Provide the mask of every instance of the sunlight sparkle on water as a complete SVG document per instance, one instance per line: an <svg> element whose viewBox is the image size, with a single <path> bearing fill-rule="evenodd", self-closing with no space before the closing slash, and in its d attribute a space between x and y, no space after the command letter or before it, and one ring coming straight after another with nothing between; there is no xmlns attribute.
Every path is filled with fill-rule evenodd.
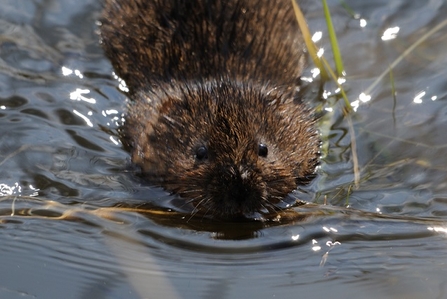
<svg viewBox="0 0 447 299"><path fill-rule="evenodd" d="M76 76L82 79L83 79L83 75L79 70L75 70L74 72Z"/></svg>
<svg viewBox="0 0 447 299"><path fill-rule="evenodd" d="M425 93L427 92L423 91L419 93L418 93L414 99L413 102L417 104L423 103L422 102L422 98L427 94Z"/></svg>
<svg viewBox="0 0 447 299"><path fill-rule="evenodd" d="M342 244L338 241L333 242L331 241L327 241L326 244L326 246L331 247L338 245L340 245Z"/></svg>
<svg viewBox="0 0 447 299"><path fill-rule="evenodd" d="M91 121L90 122L89 118L84 115L76 110L73 110L73 113L78 116L82 118L86 123L88 126L93 127L93 125ZM91 112L89 112L88 115L91 115Z"/></svg>
<svg viewBox="0 0 447 299"><path fill-rule="evenodd" d="M369 95L364 94L366 93L361 93L359 96L358 100L351 102L351 105L355 112L358 108L359 107L361 102L364 103L365 103L371 100L371 96Z"/></svg>
<svg viewBox="0 0 447 299"><path fill-rule="evenodd" d="M329 227L323 226L323 230L325 230L327 232L338 232L338 230L332 227Z"/></svg>
<svg viewBox="0 0 447 299"><path fill-rule="evenodd" d="M328 99L329 95L330 97L332 93L329 91L325 90L322 94L322 96L324 99Z"/></svg>
<svg viewBox="0 0 447 299"><path fill-rule="evenodd" d="M114 109L109 109L111 110L102 110L102 113L101 114L105 117L109 116L110 115L114 115L119 113L118 111Z"/></svg>
<svg viewBox="0 0 447 299"><path fill-rule="evenodd" d="M314 251L318 251L322 249L320 245L318 245L318 241L314 239L312 239L312 246L313 244L312 249Z"/></svg>
<svg viewBox="0 0 447 299"><path fill-rule="evenodd" d="M322 36L322 31L318 31L316 32L315 32L311 39L312 39L313 42L317 42L321 40Z"/></svg>
<svg viewBox="0 0 447 299"><path fill-rule="evenodd" d="M2 183L0 183L0 196L4 196L11 195L21 196L22 194L22 186L17 182L15 182L13 186L10 186L6 184ZM36 188L32 185L31 184L27 187L32 191L31 193L27 192L26 196L38 196L38 191L40 191L40 189ZM26 186L25 189L27 189Z"/></svg>
<svg viewBox="0 0 447 299"><path fill-rule="evenodd" d="M117 80L118 80L119 84L119 89L124 92L129 92L129 90L126 84L126 82L115 73L113 73L114 78Z"/></svg>
<svg viewBox="0 0 447 299"><path fill-rule="evenodd" d="M360 19L360 27L364 28L365 26L366 28L367 22L365 19Z"/></svg>
<svg viewBox="0 0 447 299"><path fill-rule="evenodd" d="M317 55L320 59L323 55L324 53L324 48L320 48L317 52Z"/></svg>
<svg viewBox="0 0 447 299"><path fill-rule="evenodd" d="M93 98L88 98L83 95L91 93L89 89L83 89L77 88L76 90L70 93L70 98L71 100L84 101L91 104L96 104L96 100Z"/></svg>
<svg viewBox="0 0 447 299"><path fill-rule="evenodd" d="M298 235L294 235L291 237L293 241L297 241L299 238L299 233Z"/></svg>
<svg viewBox="0 0 447 299"><path fill-rule="evenodd" d="M64 66L62 66L61 71L62 69L62 74L65 76L71 75L73 72L74 71Z"/></svg>
<svg viewBox="0 0 447 299"><path fill-rule="evenodd" d="M313 82L313 78L311 77L301 77L301 79L302 81L310 83Z"/></svg>
<svg viewBox="0 0 447 299"><path fill-rule="evenodd" d="M343 84L346 82L346 78L344 77L339 77L337 80L338 84L342 85ZM343 71L343 75L347 75L344 73Z"/></svg>
<svg viewBox="0 0 447 299"><path fill-rule="evenodd" d="M381 38L384 41L395 39L397 36L398 31L399 33L400 28L398 27L393 27L386 29Z"/></svg>
<svg viewBox="0 0 447 299"><path fill-rule="evenodd" d="M371 100L371 96L369 95L364 94L366 93L361 93L359 96L359 100L364 103L369 102Z"/></svg>
<svg viewBox="0 0 447 299"><path fill-rule="evenodd" d="M114 136L110 136L110 140L116 145L119 145L119 141L114 138ZM293 240L293 237L292 238Z"/></svg>
<svg viewBox="0 0 447 299"><path fill-rule="evenodd" d="M83 79L83 75L80 71L76 69L77 70L73 70L67 67L63 66L62 66L61 70L63 75L66 76L70 76L68 75L74 74L81 79Z"/></svg>
<svg viewBox="0 0 447 299"><path fill-rule="evenodd" d="M315 78L320 74L320 70L317 68L313 68L311 71L313 79L314 78Z"/></svg>
<svg viewBox="0 0 447 299"><path fill-rule="evenodd" d="M0 194L1 196L12 195L14 192L15 187L14 186L12 187L5 184L0 184Z"/></svg>

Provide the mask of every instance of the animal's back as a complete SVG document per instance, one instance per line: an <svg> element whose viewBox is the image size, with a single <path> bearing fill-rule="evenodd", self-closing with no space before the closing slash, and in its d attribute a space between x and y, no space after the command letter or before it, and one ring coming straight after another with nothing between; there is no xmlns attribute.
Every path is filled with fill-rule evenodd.
<svg viewBox="0 0 447 299"><path fill-rule="evenodd" d="M269 82L282 85L289 84L295 85L299 77L305 61L302 38L295 18L290 0L130 0L106 0L104 11L101 21L102 42L118 73L133 89L148 83L153 84L159 81L169 82L173 80L191 80L223 77L227 76L240 80L255 80L259 82Z"/></svg>

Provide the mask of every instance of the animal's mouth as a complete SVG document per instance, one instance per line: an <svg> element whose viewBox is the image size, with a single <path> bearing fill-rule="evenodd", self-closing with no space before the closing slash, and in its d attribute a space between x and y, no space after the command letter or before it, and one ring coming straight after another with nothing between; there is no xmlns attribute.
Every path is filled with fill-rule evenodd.
<svg viewBox="0 0 447 299"><path fill-rule="evenodd" d="M197 216L208 218L241 221L264 221L272 219L278 215L281 212L298 205L302 205L302 202L291 194L285 196L282 200L268 201L270 200L259 197L248 196L241 201L240 198L226 198L224 199L210 198L208 202L197 202L193 203L194 207L194 211L191 213Z"/></svg>

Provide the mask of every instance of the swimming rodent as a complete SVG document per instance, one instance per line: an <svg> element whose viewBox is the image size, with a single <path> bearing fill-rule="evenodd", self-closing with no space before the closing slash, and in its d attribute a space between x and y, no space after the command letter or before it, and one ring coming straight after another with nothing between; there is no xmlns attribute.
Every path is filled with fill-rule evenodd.
<svg viewBox="0 0 447 299"><path fill-rule="evenodd" d="M101 42L117 73L128 84L130 101L123 131L123 142L129 146L133 162L141 167L142 174L151 183L179 195L194 206L194 211L206 216L223 218L234 217L250 217L275 212L287 196L301 184L308 182L313 176L318 162L320 143L313 113L301 100L298 92L301 73L306 61L303 42L290 0L106 0L100 22Z"/></svg>

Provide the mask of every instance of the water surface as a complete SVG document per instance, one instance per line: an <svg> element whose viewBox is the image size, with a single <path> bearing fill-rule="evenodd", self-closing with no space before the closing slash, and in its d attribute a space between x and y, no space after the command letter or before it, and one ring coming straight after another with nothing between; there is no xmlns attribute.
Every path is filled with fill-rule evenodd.
<svg viewBox="0 0 447 299"><path fill-rule="evenodd" d="M445 134L447 127L447 40L445 27L432 34L392 69L392 80L389 71L391 64L422 37L446 19L447 7L442 0L416 1L346 1L354 15L337 1L329 1L347 72L346 90L354 104L363 92L371 100L357 104L352 118L353 132L347 120L338 110L320 125L327 130L329 148L316 181L296 193L309 204L295 207L274 221L260 222L226 223L188 217L169 210L178 203L172 196L139 180L116 134L125 111L126 99L98 42L96 21L101 7L99 1L3 0L0 21L0 260L0 298L348 298L361 296L365 298L446 298L447 218L447 148ZM318 45L325 48L329 61L331 55L320 1L307 1L304 6L312 32L324 32ZM318 79L309 84L306 98L313 107L321 104ZM360 173L360 187L354 188L352 139L356 141ZM332 100L336 87L328 82L323 95ZM311 78L310 65L304 76Z"/></svg>

